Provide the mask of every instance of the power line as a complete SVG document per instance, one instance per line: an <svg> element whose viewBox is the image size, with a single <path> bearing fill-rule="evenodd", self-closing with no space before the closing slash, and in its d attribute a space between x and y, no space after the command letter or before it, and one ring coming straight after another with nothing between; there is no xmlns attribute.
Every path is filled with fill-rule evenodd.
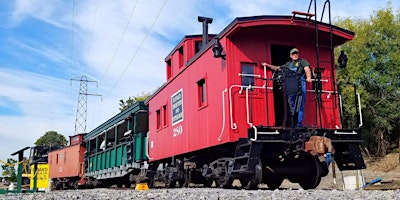
<svg viewBox="0 0 400 200"><path fill-rule="evenodd" d="M101 83L107 73L114 59L116 54L119 49L121 43L127 30L128 26L129 25L133 15L136 7L139 0L137 0L131 10L130 16L127 22L123 32L120 38L119 42L116 47L114 51L110 61L108 65L107 66L106 70L103 75L101 79L100 80Z"/></svg>
<svg viewBox="0 0 400 200"><path fill-rule="evenodd" d="M95 11L92 24L91 29L90 35L90 39L88 49L88 54L90 53L92 41L93 35L94 26L96 21L97 13L98 8L99 0L97 0L96 3ZM87 69L87 65L84 70L84 73L82 74L86 74Z"/></svg>
<svg viewBox="0 0 400 200"><path fill-rule="evenodd" d="M72 0L72 16L71 33L71 69L70 67L71 71L71 74L74 74L72 73L73 67L74 66L72 66L74 62L74 14L75 0Z"/></svg>
<svg viewBox="0 0 400 200"><path fill-rule="evenodd" d="M70 49L71 53L70 64L71 65L69 71L70 72L70 76L73 76L73 67L74 61L73 63L74 58L73 54L74 42L74 9L75 5L74 1L76 0L72 0L72 8L71 25L71 51ZM73 96L73 91L71 86L70 90L71 100ZM73 110L73 107L71 107L72 109L70 110Z"/></svg>
<svg viewBox="0 0 400 200"><path fill-rule="evenodd" d="M168 0L165 0L156 17L150 27L148 31L138 47L132 56L129 62L125 67L123 71L116 82L115 83L111 89L107 94L106 96L108 96L111 92L116 86L119 82L122 77L126 72L128 68L131 64L139 51L141 48L144 42L150 33L154 25L158 18L165 6Z"/></svg>
<svg viewBox="0 0 400 200"><path fill-rule="evenodd" d="M108 64L106 69L101 78L99 82L102 82L104 78L108 72L118 50L127 30L132 18L138 2L140 1L138 0L134 3L134 4L131 10L130 15L123 32L122 33L119 41L114 51L110 61ZM100 104L100 108L101 110L101 106Z"/></svg>

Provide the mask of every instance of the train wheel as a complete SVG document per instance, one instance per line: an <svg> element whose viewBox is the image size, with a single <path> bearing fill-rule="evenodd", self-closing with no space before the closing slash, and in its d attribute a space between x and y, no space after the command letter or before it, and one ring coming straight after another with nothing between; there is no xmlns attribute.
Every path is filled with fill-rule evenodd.
<svg viewBox="0 0 400 200"><path fill-rule="evenodd" d="M231 188L232 186L232 184L234 180L231 176L226 176L218 178L215 180L216 184L217 187L222 186L224 188Z"/></svg>
<svg viewBox="0 0 400 200"><path fill-rule="evenodd" d="M205 179L203 182L204 187L209 188L211 187L214 181L213 179Z"/></svg>
<svg viewBox="0 0 400 200"><path fill-rule="evenodd" d="M306 173L304 175L300 181L299 179L299 185L304 189L312 189L316 188L319 184L321 180L320 172L319 161L317 157L313 156L309 155L311 156L306 156L304 160L303 165L305 168Z"/></svg>
<svg viewBox="0 0 400 200"><path fill-rule="evenodd" d="M192 171L187 171L185 172L184 173L184 179L180 181L179 180L180 187L189 187L190 182L191 184L192 178Z"/></svg>
<svg viewBox="0 0 400 200"><path fill-rule="evenodd" d="M174 177L168 177L168 179L166 183L166 187L168 188L183 187L185 186L185 178L174 179Z"/></svg>
<svg viewBox="0 0 400 200"><path fill-rule="evenodd" d="M24 185L29 185L30 183L30 179L28 178L23 178L22 183Z"/></svg>
<svg viewBox="0 0 400 200"><path fill-rule="evenodd" d="M56 179L54 179L52 184L52 188L55 190L60 190L61 188L61 186L58 180Z"/></svg>
<svg viewBox="0 0 400 200"><path fill-rule="evenodd" d="M176 186L176 181L174 180L168 180L168 181L166 185L167 188L175 188Z"/></svg>
<svg viewBox="0 0 400 200"><path fill-rule="evenodd" d="M262 180L262 167L261 160L259 157L255 166L255 170L254 168L255 173L251 175L244 175L244 177L240 178L240 181L243 188L247 190L251 190L256 189L258 188L258 184L260 184Z"/></svg>
<svg viewBox="0 0 400 200"><path fill-rule="evenodd" d="M73 182L72 180L71 187L76 190L77 189L79 188L78 184L79 180L74 180Z"/></svg>
<svg viewBox="0 0 400 200"><path fill-rule="evenodd" d="M63 188L63 183L61 183L61 182L57 180L56 183L56 190L62 190Z"/></svg>
<svg viewBox="0 0 400 200"><path fill-rule="evenodd" d="M182 187L187 187L188 185L188 183L186 183L185 179L180 179L182 180L178 180L179 187L184 188Z"/></svg>
<svg viewBox="0 0 400 200"><path fill-rule="evenodd" d="M129 180L126 180L124 183L124 187L126 188L130 188L132 184Z"/></svg>
<svg viewBox="0 0 400 200"><path fill-rule="evenodd" d="M230 171L229 169L233 163L233 159L231 158L221 158L211 163L210 166L214 166L213 172L215 179L216 187L220 187L221 186L224 188L231 188L233 183L234 179L228 172Z"/></svg>
<svg viewBox="0 0 400 200"><path fill-rule="evenodd" d="M87 182L85 184L86 188L89 189L93 189L94 187L94 181L92 179L88 178Z"/></svg>
<svg viewBox="0 0 400 200"><path fill-rule="evenodd" d="M269 189L274 190L279 188L283 181L284 180L281 176L277 175L271 175L266 178L265 182L267 185Z"/></svg>
<svg viewBox="0 0 400 200"><path fill-rule="evenodd" d="M146 183L147 183L149 188L155 188L155 184L154 177L149 177L151 178L146 179Z"/></svg>
<svg viewBox="0 0 400 200"><path fill-rule="evenodd" d="M55 183L53 179L50 179L48 184L49 184L50 189L51 191L55 190Z"/></svg>

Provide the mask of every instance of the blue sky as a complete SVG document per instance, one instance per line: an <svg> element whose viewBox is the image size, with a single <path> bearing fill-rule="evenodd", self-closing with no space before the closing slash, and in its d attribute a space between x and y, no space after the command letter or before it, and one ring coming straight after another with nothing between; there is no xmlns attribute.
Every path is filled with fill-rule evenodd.
<svg viewBox="0 0 400 200"><path fill-rule="evenodd" d="M68 137L74 134L75 116L78 98L79 83L69 80L84 75L98 82L98 86L89 82L89 92L103 94L103 101L97 97L88 96L87 132L119 112L118 100L126 97L154 90L165 82L164 58L184 35L201 34L201 24L197 22L197 16L213 17L214 21L209 27L209 33L218 33L236 17L263 15L290 15L293 10L306 12L309 4L309 0L257 0L237 1L227 0L211 1L189 0L153 0L149 1L139 0L18 0L10 1L2 0L0 6L0 160L6 160L14 152L27 146L32 146L35 141L47 131L54 130ZM332 17L368 18L375 10L386 7L387 1L365 0L332 1ZM393 7L397 11L400 7L399 1L392 1ZM323 9L319 2L318 11Z"/></svg>

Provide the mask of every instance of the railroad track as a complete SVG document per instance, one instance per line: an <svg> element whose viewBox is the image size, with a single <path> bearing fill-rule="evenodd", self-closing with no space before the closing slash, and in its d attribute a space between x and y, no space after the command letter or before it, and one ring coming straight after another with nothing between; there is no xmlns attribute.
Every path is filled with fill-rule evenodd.
<svg viewBox="0 0 400 200"><path fill-rule="evenodd" d="M365 186L362 190L379 190L383 191L390 190L395 190L400 189L400 180L384 180L380 182L372 185ZM300 187L283 186L285 187L280 187L280 190L298 190L299 188ZM135 187L127 188L120 188L114 187L111 189L120 190L135 190ZM259 190L269 190L267 186L263 184L259 186ZM204 188L200 185L191 185L188 187L193 189L197 188ZM229 189L236 189L240 190L241 189L240 185L237 185L233 184L233 186ZM325 188L323 189L317 189L320 190L339 190L336 188ZM167 188L163 187L159 186L158 189L165 189ZM178 188L169 188L172 189L180 189ZM213 186L212 188L218 188L214 186ZM342 190L344 189L338 189L340 190L338 191Z"/></svg>

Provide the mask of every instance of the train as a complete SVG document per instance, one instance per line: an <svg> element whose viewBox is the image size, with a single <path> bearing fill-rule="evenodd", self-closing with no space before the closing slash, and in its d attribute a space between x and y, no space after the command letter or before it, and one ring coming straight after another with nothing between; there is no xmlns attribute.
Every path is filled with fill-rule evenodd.
<svg viewBox="0 0 400 200"><path fill-rule="evenodd" d="M322 178L329 173L330 155L340 171L347 170L358 170L366 168L360 147L362 140L360 133L362 113L355 113L359 127L346 127L343 123L343 100L337 79L334 48L352 40L354 33L328 23L311 19L315 14L294 11L291 15L283 16L267 15L236 18L218 34L208 34L208 26L213 22L213 18L197 17L203 28L203 33L196 35L186 35L165 58L166 82L144 102L137 102L89 132L70 136L70 146L48 152L49 174L53 189L88 187L86 188L115 186L128 188L137 183L147 183L149 187L187 187L194 184L210 187L230 188L235 179L240 181L239 187L246 189L257 189L262 183L271 189L278 189L285 179L298 184L304 189L313 189L318 186ZM306 82L305 111L302 127L294 126L297 113L290 112L290 107L287 102L287 86L294 83L283 70L273 71L260 64L264 61L280 66L289 60L289 51L294 48L300 49L302 57L309 61L313 78L312 82ZM359 96L354 86L354 107L359 108Z"/></svg>

